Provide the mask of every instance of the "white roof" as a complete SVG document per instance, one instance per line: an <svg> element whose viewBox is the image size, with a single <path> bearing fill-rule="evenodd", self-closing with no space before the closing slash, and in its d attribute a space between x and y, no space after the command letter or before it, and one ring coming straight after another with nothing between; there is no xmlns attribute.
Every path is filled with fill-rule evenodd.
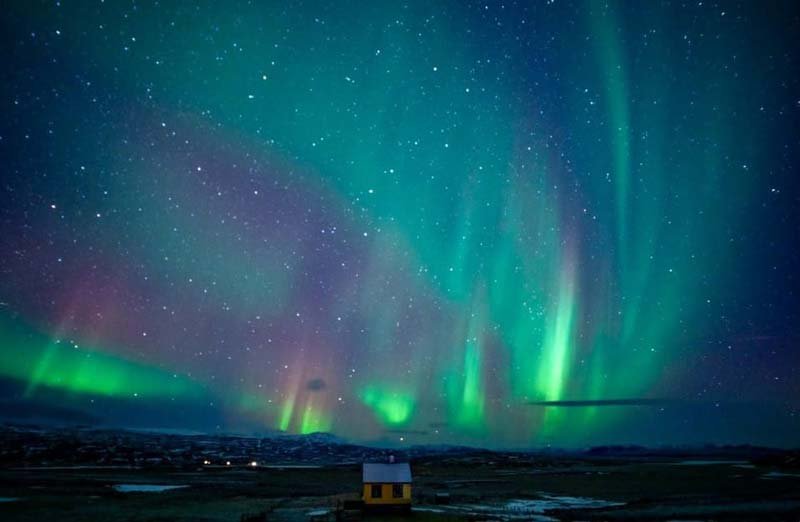
<svg viewBox="0 0 800 522"><path fill-rule="evenodd" d="M364 463L362 477L364 483L412 483L409 463Z"/></svg>

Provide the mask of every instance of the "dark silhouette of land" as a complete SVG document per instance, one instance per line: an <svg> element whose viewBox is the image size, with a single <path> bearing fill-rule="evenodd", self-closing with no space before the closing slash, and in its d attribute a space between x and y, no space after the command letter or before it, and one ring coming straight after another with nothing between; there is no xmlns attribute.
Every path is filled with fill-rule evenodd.
<svg viewBox="0 0 800 522"><path fill-rule="evenodd" d="M194 521L239 520L243 513L262 515L266 520L307 521L313 512L315 519L335 519L335 506L359 497L362 462L385 459L390 454L411 462L414 483L413 508L409 514L387 515L390 520L769 520L800 520L800 452L749 446L709 446L698 448L648 448L633 446L603 446L581 451L544 451L508 452L459 447L377 448L350 444L329 435L247 437L5 425L0 431L0 520L119 521L129 520Z"/></svg>

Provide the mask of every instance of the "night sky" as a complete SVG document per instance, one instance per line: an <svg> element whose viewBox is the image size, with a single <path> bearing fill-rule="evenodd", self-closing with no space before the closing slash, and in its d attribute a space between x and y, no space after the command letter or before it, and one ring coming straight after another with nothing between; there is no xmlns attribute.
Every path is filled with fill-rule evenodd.
<svg viewBox="0 0 800 522"><path fill-rule="evenodd" d="M614 443L663 444L742 443L797 446L800 441L800 10L794 2L340 2L158 2L154 1L5 2L0 17L3 68L0 101L0 414L104 425L248 433L331 433L350 440L396 444L451 443L498 447L577 446Z"/></svg>

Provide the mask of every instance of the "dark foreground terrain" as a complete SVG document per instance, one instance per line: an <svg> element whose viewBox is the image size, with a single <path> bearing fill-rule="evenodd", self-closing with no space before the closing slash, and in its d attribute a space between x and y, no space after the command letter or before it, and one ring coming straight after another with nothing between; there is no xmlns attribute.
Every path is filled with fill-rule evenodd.
<svg viewBox="0 0 800 522"><path fill-rule="evenodd" d="M410 514L381 515L380 520L624 520L800 520L800 472L795 453L733 450L725 458L720 451L702 451L700 457L661 452L610 450L571 454L496 453L463 449L437 452L432 449L410 453L414 480L414 507ZM4 461L0 474L0 521L238 521L243 513L264 513L268 521L307 521L312 511L333 509L341 499L357 498L360 490L360 466L347 457L344 464L327 462L330 448L318 455L310 449L321 443L311 440L300 445L308 460L289 462L286 452L280 459L262 452L254 467L242 454L228 466L228 457L215 449L216 461L197 454L198 462L160 463L149 452L144 464L94 465L80 461L73 445L86 443L74 438L57 446L58 452L70 447L71 455L57 453L50 444L39 445L36 451L23 451L8 440L17 440L17 434L5 439ZM436 493L449 493L449 504L435 504ZM376 458L381 450L361 449L367 458ZM114 449L136 457L130 445ZM171 441L178 448L192 441ZM46 462L36 452L46 451ZM297 438L282 442L297 445ZM181 486L168 490L161 486Z"/></svg>

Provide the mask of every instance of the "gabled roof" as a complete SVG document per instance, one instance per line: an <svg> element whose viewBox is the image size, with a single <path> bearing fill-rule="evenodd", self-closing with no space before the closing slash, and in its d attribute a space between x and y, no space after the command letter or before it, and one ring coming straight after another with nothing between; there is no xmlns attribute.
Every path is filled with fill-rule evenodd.
<svg viewBox="0 0 800 522"><path fill-rule="evenodd" d="M363 466L362 478L364 483L412 483L410 467L408 463L393 463L389 464L383 463L364 463Z"/></svg>

